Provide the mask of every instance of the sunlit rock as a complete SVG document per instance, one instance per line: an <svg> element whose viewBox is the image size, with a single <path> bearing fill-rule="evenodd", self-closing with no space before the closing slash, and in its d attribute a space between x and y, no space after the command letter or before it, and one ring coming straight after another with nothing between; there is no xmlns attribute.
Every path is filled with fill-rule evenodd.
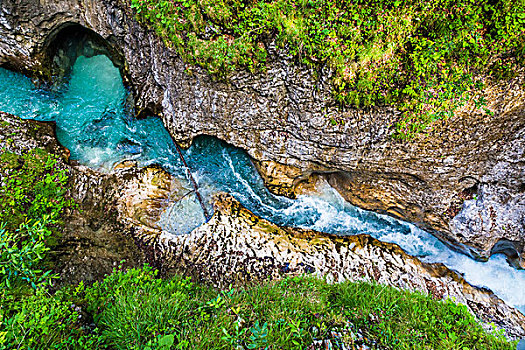
<svg viewBox="0 0 525 350"><path fill-rule="evenodd" d="M170 265L178 270L191 273L220 287L225 287L232 283L246 283L289 275L309 273L324 277L333 282L364 280L427 293L437 299L451 298L468 306L471 311L485 323L493 322L514 337L525 336L525 316L513 308L508 306L490 291L471 286L459 275L440 264L428 264L408 255L398 245L380 242L367 235L360 235L343 237L306 230L279 227L265 220L255 216L227 194L219 194L215 203L215 213L211 220L187 235L178 236L162 242Z"/></svg>

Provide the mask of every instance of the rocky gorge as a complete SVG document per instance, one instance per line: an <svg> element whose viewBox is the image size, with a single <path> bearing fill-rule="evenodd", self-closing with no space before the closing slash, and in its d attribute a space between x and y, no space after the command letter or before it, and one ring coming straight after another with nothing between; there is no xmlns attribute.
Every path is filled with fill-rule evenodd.
<svg viewBox="0 0 525 350"><path fill-rule="evenodd" d="M339 111L331 98L328 68L314 79L314 71L292 64L292 59L270 42L267 47L271 58L267 72L256 74L238 72L229 77L227 83L215 81L199 68L189 67L152 32L138 23L126 3L109 1L68 1L11 1L3 3L0 24L0 64L36 75L48 72L49 49L56 46L53 40L66 32L78 30L78 25L91 30L107 43L105 48L120 67L133 93L139 114L150 112L158 114L175 140L187 145L197 134L213 135L244 149L258 162L269 183L290 193L294 184L314 173L327 174L331 183L353 204L413 222L454 246L477 258L486 259L494 252L505 252L518 266L522 264L524 226L523 161L524 119L522 115L523 93L523 73L508 82L484 89L493 116L489 117L467 105L451 119L436 124L429 136L424 135L409 143L397 142L391 138L392 125L400 117L394 108ZM329 124L330 117L345 122L334 125ZM276 167L280 176L272 176Z"/></svg>
<svg viewBox="0 0 525 350"><path fill-rule="evenodd" d="M349 280L364 280L427 293L437 299L452 298L465 305L487 325L494 324L505 330L510 337L522 337L525 333L525 316L502 301L489 290L472 286L459 275L440 264L429 264L407 254L395 244L383 243L367 235L341 237L313 231L280 227L256 216L227 194L219 194L215 200L215 213L211 220L187 235L181 235L167 239L158 224L160 213L167 208L169 195L181 191L178 182L162 169L119 166L109 174L100 173L83 166L68 164L68 151L57 144L52 124L22 120L1 112L2 130L0 140L2 148L17 153L27 152L32 149L41 148L63 157L62 166L70 172L71 195L79 205L78 209L68 212L63 234L58 243L55 268L60 271L66 282L93 281L108 273L124 259L128 267L137 266L146 261L161 266L167 273L182 272L221 287L231 284L240 285L270 278L279 278L306 273L324 276L334 283ZM18 130L16 138L10 137L7 130Z"/></svg>
<svg viewBox="0 0 525 350"><path fill-rule="evenodd" d="M138 114L157 113L175 141L188 146L197 135L212 135L247 150L271 190L294 197L296 188L314 175L320 175L354 205L418 224L452 246L480 259L486 259L493 253L505 253L516 266L522 266L525 207L524 166L525 119L523 115L523 74L504 84L490 86L485 91L493 116L489 117L467 105L451 119L436 124L431 132L407 143L391 139L392 125L400 116L395 109L340 110L330 97L329 68L316 75L312 70L292 64L292 58L269 41L266 45L272 59L265 73L238 72L229 77L227 82L216 81L198 68L190 67L154 33L137 22L128 6L124 2L59 1L11 1L3 4L0 16L0 64L38 78L63 61L60 43L72 33L83 33L98 42L85 55L108 54L120 69L133 94ZM77 234L69 244L78 246L63 253L71 272L86 263L82 241L93 246L91 260L99 274L107 273L118 259L125 258L138 264L161 253L170 268L191 271L199 277L219 285L288 274L314 272L337 281L362 278L399 287L424 291L438 298L453 297L465 304L486 323L494 322L514 336L523 337L524 319L522 314L509 307L488 291L470 286L462 277L442 266L426 264L406 254L397 246L377 241L368 236L340 237L292 228L281 228L257 217L227 195L218 195L213 218L187 236L165 239L156 223L171 193L185 194L168 173L156 168L138 169L124 165L110 174L104 174L79 166L72 166L74 196L90 213L72 218L66 231ZM137 237L154 248L141 252L130 237ZM97 279L86 271L78 279ZM330 117L344 122L331 125ZM10 123L17 119L3 115Z"/></svg>

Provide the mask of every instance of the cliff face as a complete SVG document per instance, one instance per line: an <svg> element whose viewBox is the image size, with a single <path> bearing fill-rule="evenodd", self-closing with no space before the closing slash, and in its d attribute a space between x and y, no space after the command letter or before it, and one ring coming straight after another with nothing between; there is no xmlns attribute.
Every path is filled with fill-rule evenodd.
<svg viewBox="0 0 525 350"><path fill-rule="evenodd" d="M277 188L281 183L289 193L296 182L314 172L325 173L330 182L353 204L413 222L433 232L444 240L482 258L488 257L491 252L502 251L515 258L523 255L525 232L525 131L523 72L509 82L486 89L488 108L495 113L490 116L467 106L453 117L435 125L429 136L423 135L411 142L401 143L391 139L392 126L400 114L394 110L386 108L363 111L353 110L339 111L330 95L330 70L324 70L315 76L311 70L292 64L292 59L269 43L267 48L271 57L267 71L259 74L240 72L230 76L227 83L216 82L200 69L188 66L153 33L138 24L126 3L119 1L60 0L6 0L0 7L0 63L35 74L46 68L54 39L74 29L70 24L75 23L92 30L109 43L107 49L116 63L120 64L133 91L138 109L160 114L167 128L176 140L188 144L193 137L202 134L214 135L244 149L260 163L259 167ZM287 169L284 177L276 176L276 169ZM337 125L331 125L330 118L340 121Z"/></svg>

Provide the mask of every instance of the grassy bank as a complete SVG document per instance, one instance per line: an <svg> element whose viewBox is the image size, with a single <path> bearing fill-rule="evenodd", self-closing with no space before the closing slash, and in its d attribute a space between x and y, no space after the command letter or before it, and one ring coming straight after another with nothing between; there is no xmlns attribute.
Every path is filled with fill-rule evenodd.
<svg viewBox="0 0 525 350"><path fill-rule="evenodd" d="M265 1L235 0L130 0L139 20L151 27L190 64L204 67L213 75L223 79L236 69L265 70L268 54L265 46L269 39L273 39L294 56L297 62L319 69L328 65L334 72L332 83L333 95L338 104L360 107L383 105L395 105L404 112L403 119L397 123L395 137L407 139L428 128L434 121L449 117L458 107L473 99L478 108L484 109L485 101L479 94L487 78L493 80L511 78L521 64L525 51L525 1L433 0L429 1L365 0L352 1L326 0L271 0ZM331 120L336 123L345 121Z"/></svg>
<svg viewBox="0 0 525 350"><path fill-rule="evenodd" d="M90 287L80 286L67 288L51 296L43 288L23 296L2 295L2 321L0 329L0 339L5 348L92 349L306 349L315 341L330 340L333 346L342 342L355 345L366 344L372 348L397 349L514 349L515 345L508 343L501 336L486 333L462 305L434 300L428 296L368 283L347 283L331 285L321 280L308 277L296 277L228 291L218 291L177 276L167 279L157 279L155 271L146 266L142 269L115 272L104 280Z"/></svg>

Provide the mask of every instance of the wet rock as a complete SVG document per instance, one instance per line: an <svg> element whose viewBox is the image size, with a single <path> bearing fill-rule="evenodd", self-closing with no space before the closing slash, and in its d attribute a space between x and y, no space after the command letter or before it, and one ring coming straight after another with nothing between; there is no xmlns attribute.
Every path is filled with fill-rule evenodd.
<svg viewBox="0 0 525 350"><path fill-rule="evenodd" d="M114 166L113 170L125 169L129 168L133 168L138 166L138 164L136 161L132 160L126 160L119 163Z"/></svg>
<svg viewBox="0 0 525 350"><path fill-rule="evenodd" d="M261 175L268 189L275 194L282 195L294 198L296 194L295 186L298 180L302 176L302 172L298 168L290 166L286 166L273 161L256 161L254 163L258 171Z"/></svg>
<svg viewBox="0 0 525 350"><path fill-rule="evenodd" d="M158 223L162 212L167 209L170 202L176 202L185 196L190 190L182 184L179 180L160 168L150 167L142 169L138 176L127 182L121 187L118 201L119 205L118 207L120 220L129 227L135 229L135 235L144 241L155 244L157 237L161 234L162 230Z"/></svg>
<svg viewBox="0 0 525 350"><path fill-rule="evenodd" d="M59 145L55 137L55 132L54 127L51 123L36 122L38 121L29 122L2 112L0 112L0 148L20 155L26 153L31 149L40 148L44 149L48 152L59 156L65 161L69 156L69 151Z"/></svg>

